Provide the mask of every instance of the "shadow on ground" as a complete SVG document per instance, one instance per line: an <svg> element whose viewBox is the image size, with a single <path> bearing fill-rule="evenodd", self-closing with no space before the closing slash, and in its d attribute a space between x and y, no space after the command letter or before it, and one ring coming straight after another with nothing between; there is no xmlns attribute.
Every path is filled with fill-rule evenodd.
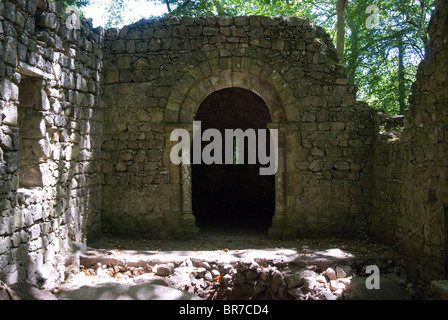
<svg viewBox="0 0 448 320"><path fill-rule="evenodd" d="M66 300L184 300L207 299L251 299L255 298L268 299L294 299L399 300L416 299L415 286L409 278L402 259L386 246L360 239L325 239L269 240L265 233L257 230L249 232L234 229L230 231L204 230L193 240L162 240L103 238L91 243L79 257L80 267L69 266L64 284L51 290L55 295L29 287L16 291L22 299L29 300L59 299ZM366 280L365 267L369 264L378 264L381 268L381 290L368 290L365 284ZM331 279L327 269L339 267L350 266L350 274ZM303 270L308 270L311 277L303 277ZM162 267L168 270L167 274L159 274ZM76 270L76 274L70 274L71 270Z"/></svg>

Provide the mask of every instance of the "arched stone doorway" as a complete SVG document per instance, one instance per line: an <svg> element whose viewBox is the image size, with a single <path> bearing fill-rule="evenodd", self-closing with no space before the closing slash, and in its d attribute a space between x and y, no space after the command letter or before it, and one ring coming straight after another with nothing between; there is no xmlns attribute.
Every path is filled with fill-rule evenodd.
<svg viewBox="0 0 448 320"><path fill-rule="evenodd" d="M223 164L192 164L192 206L197 225L201 230L206 231L212 230L229 232L266 232L272 224L272 220L275 210L275 175L260 175L260 169L262 165L258 159L258 152L256 163L250 164L248 157L249 140L244 138L244 159L238 159L239 151L235 140L231 150L225 148L224 138L226 129L240 129L245 132L252 129L257 133L261 129L267 133L266 155L269 155L270 139L268 124L272 122L269 110L262 98L251 91L243 88L234 87L219 90L212 93L204 99L197 111L195 117L195 121L201 121L201 131L203 132L208 129L216 129L220 131L223 138L222 155ZM229 151L232 152L233 163L225 163L226 156ZM204 141L201 150L210 142ZM261 137L256 135L257 143Z"/></svg>
<svg viewBox="0 0 448 320"><path fill-rule="evenodd" d="M296 132L297 126L287 120L300 111L295 100L291 98L293 93L284 81L279 73L275 72L275 79L270 76L269 81L258 72L254 73L242 70L227 70L211 73L205 77L193 78L187 75L173 88L172 93L167 103L165 115L165 125L167 144L165 151L165 158L169 160L171 148L177 143L170 140L171 131L179 128L187 130L193 137L193 124L198 108L207 97L217 91L229 88L244 88L261 97L269 110L272 121L267 127L278 132L278 157L277 161L278 169L275 175L275 212L272 218L272 225L268 231L268 238L283 238L286 232L291 233L287 227L286 204L286 142L288 134ZM191 165L184 163L178 166L169 162L174 181L179 181L180 200L179 202L180 224L183 236L188 238L196 237L200 230L197 226L192 204L192 174ZM258 64L254 59L251 64Z"/></svg>

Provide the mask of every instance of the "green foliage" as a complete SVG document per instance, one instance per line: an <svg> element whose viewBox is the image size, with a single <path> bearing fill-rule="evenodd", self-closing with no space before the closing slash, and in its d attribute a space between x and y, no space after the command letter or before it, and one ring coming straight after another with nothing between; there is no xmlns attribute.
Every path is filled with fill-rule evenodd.
<svg viewBox="0 0 448 320"><path fill-rule="evenodd" d="M426 29L434 5L432 0L388 0L382 1L360 0L349 0L346 10L345 27L344 61L350 82L359 86L358 98L367 102L373 107L382 109L391 114L401 114L406 107L411 85L414 80L419 61L424 58L428 37ZM336 0L146 0L150 2L166 5L168 14L177 16L240 15L289 16L293 15L309 17L312 21L326 29L336 42L337 27ZM108 0L100 2L105 7L108 20L106 28L133 22L123 20L123 13L130 9L129 3L137 0ZM80 5L101 0L61 0L68 4ZM377 20L371 11L366 11L371 5L375 5L379 15ZM378 22L377 28L369 28L368 20Z"/></svg>
<svg viewBox="0 0 448 320"><path fill-rule="evenodd" d="M191 16L214 15L228 15L232 16L243 15L262 15L266 16L289 15L297 15L304 14L309 6L304 6L305 1L295 0L249 0L245 1L239 0L230 0L226 1L220 0L181 0L177 1L173 0L169 0L168 3L171 10L170 15ZM154 2L158 0L150 0Z"/></svg>
<svg viewBox="0 0 448 320"><path fill-rule="evenodd" d="M424 58L425 46L428 40L426 29L432 10L432 2L421 0L413 0L409 1L397 0L382 1L378 6L379 11L378 28L369 29L365 23L365 19L370 15L365 13L370 2L363 0L352 0L347 11L348 20L347 24L349 31L346 40L346 48L345 55L349 77L352 83L358 84L359 90L359 97L373 107L380 108L391 114L401 114L407 106L407 98L410 93L411 84L414 80L419 61Z"/></svg>
<svg viewBox="0 0 448 320"><path fill-rule="evenodd" d="M91 1L89 0L50 0L53 2L59 2L63 3L67 6L74 6L79 8L87 6Z"/></svg>

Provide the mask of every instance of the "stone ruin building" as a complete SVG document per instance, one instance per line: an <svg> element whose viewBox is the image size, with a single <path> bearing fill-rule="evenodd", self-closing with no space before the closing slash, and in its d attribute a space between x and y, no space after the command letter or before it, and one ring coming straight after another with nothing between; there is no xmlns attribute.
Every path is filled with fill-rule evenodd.
<svg viewBox="0 0 448 320"><path fill-rule="evenodd" d="M228 223L230 228L246 225L261 227L271 239L369 237L392 245L402 240L399 250L415 263L415 272L430 281L444 277L445 249L443 205L448 203L448 66L447 27L448 7L444 1L436 1L437 8L429 28L431 41L412 88L409 109L404 117L390 117L356 99L357 88L349 83L344 66L338 63L334 44L322 28L303 17L220 16L214 17L169 17L158 20L143 20L120 29L95 29L84 18L79 29L68 28L65 22L65 9L56 2L44 0L5 0L0 6L0 279L12 283L27 279L33 281L42 270L57 270L70 252L71 242L85 242L105 235L157 239L181 239L195 237L204 226ZM192 132L194 119L208 126L269 128L278 130L278 172L271 176L258 176L258 165L236 166L175 165L170 160L171 132L178 127ZM399 139L391 139L387 133L399 125L405 127Z"/></svg>

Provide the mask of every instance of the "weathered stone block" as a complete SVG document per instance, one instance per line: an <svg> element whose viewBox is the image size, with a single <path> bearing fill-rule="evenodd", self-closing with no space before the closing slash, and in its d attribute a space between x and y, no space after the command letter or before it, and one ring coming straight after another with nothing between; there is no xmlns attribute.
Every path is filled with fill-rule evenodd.
<svg viewBox="0 0 448 320"><path fill-rule="evenodd" d="M124 69L130 69L131 65L131 57L126 55L125 56L121 56L117 58L117 63L116 65L119 70Z"/></svg>
<svg viewBox="0 0 448 320"><path fill-rule="evenodd" d="M348 162L339 161L334 164L334 168L337 170L344 171L348 171L350 168L350 166Z"/></svg>
<svg viewBox="0 0 448 320"><path fill-rule="evenodd" d="M284 50L285 46L285 42L281 39L274 39L272 42L272 49L277 51L281 51Z"/></svg>
<svg viewBox="0 0 448 320"><path fill-rule="evenodd" d="M16 66L18 62L17 45L17 39L14 37L5 37L3 44L3 61L8 64L14 66Z"/></svg>
<svg viewBox="0 0 448 320"><path fill-rule="evenodd" d="M330 124L330 127L332 131L340 131L345 129L345 123L343 122L334 122Z"/></svg>
<svg viewBox="0 0 448 320"><path fill-rule="evenodd" d="M42 27L52 29L50 30L56 31L58 30L60 26L60 22L56 14L55 13L47 12L43 11L41 14L37 19L36 21L37 25Z"/></svg>

